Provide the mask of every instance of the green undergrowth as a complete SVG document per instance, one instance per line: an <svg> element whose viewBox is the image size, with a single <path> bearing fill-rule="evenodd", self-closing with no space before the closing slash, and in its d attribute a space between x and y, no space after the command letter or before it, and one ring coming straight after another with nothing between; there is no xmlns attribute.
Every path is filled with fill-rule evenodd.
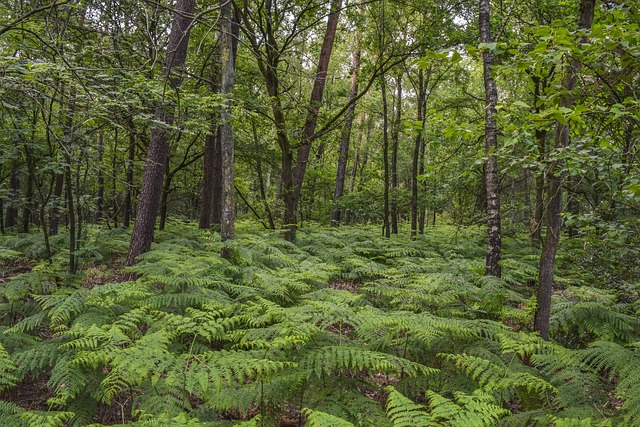
<svg viewBox="0 0 640 427"><path fill-rule="evenodd" d="M67 276L63 237L54 238L52 263L42 262L43 246L38 235L2 236L0 255L7 273L0 284L0 426L97 425L127 423L131 425L256 426L295 425L322 426L573 426L632 425L640 420L640 363L638 286L612 287L593 281L586 270L578 268L579 247L559 254L558 283L551 322L553 341L545 342L532 333L537 257L525 240L506 239L503 279L484 277L484 234L480 229L439 227L412 241L402 237L385 239L369 228L302 228L295 243L284 241L280 233L261 229L252 222L239 223L235 242L222 243L216 233L195 230L194 224L174 223L158 235L151 251L134 267L124 270L120 266L130 236L121 230L89 229L79 256L83 273ZM42 395L25 402L21 390L35 388ZM219 256L224 247L230 259Z"/></svg>

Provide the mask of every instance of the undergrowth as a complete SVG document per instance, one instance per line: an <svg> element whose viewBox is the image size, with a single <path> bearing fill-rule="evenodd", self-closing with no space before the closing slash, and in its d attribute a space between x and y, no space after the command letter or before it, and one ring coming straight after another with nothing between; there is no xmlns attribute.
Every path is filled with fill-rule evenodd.
<svg viewBox="0 0 640 427"><path fill-rule="evenodd" d="M271 426L276 425L341 426L631 425L640 419L640 366L638 285L627 285L627 292L583 280L568 264L566 276L561 269L551 325L554 340L546 343L532 333L537 258L523 239L506 242L502 279L484 277L483 233L475 229L436 228L414 241L398 237L386 240L367 228L302 228L295 244L284 241L279 233L263 230L249 222L239 224L236 241L223 243L215 232L196 231L194 225L172 223L135 267L123 271L120 265L130 237L121 230L89 229L78 257L83 265L82 274L67 276L63 238L53 239L54 255L50 263L41 260L43 248L38 235L2 236L0 255L8 273L0 285L0 426L102 425L105 410L119 413L118 422L139 425ZM18 389L40 380L46 403L35 409L15 398ZM224 247L229 258L219 256Z"/></svg>

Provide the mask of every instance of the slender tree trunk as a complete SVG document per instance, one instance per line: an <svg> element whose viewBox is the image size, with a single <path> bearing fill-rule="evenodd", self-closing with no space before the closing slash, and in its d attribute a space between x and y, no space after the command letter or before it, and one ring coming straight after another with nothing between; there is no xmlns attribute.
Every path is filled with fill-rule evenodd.
<svg viewBox="0 0 640 427"><path fill-rule="evenodd" d="M64 173L58 173L55 177L55 181L53 195L53 206L51 210L50 219L50 235L53 236L57 235L58 231L59 224L60 218L60 208L63 202L62 199L62 194L64 183Z"/></svg>
<svg viewBox="0 0 640 427"><path fill-rule="evenodd" d="M170 170L169 158L167 156L165 168L165 172L162 189L161 196L160 204L159 217L158 230L164 230L166 222L168 205L168 198L170 191L173 175Z"/></svg>
<svg viewBox="0 0 640 427"><path fill-rule="evenodd" d="M539 271L539 285L537 294L538 308L535 314L534 323L534 330L538 332L543 339L549 340L549 326L555 257L558 247L561 229L562 195L562 187L566 172L566 163L564 158L560 158L550 165L547 175L549 182L549 191L547 213L547 231L545 244L541 256ZM575 87L581 64L577 59L573 59L565 73L563 81L563 88L565 92L560 99L559 107L571 108L574 100L572 93ZM579 28L590 30L594 14L595 0L581 0L580 9ZM556 122L555 145L556 149L562 149L568 147L570 143L569 134L569 125Z"/></svg>
<svg viewBox="0 0 640 427"><path fill-rule="evenodd" d="M401 125L402 103L402 73L401 71L396 80L396 94L395 115L392 133L392 145L391 168L391 230L392 234L398 234L398 208L397 204L398 192L398 178L397 167L400 129Z"/></svg>
<svg viewBox="0 0 640 427"><path fill-rule="evenodd" d="M113 221L114 227L117 228L118 226L118 213L119 209L118 202L117 176L118 152L118 129L117 126L114 130L114 141L111 160L111 199L110 216L108 211L106 213L110 220ZM106 226L110 227L108 221Z"/></svg>
<svg viewBox="0 0 640 427"><path fill-rule="evenodd" d="M349 187L349 193L353 193L354 190L360 163L362 139L363 139L364 129L366 113L361 111L359 121L358 132L354 148L354 158L352 166L350 173ZM352 214L350 210L346 209L344 215L344 223L350 223Z"/></svg>
<svg viewBox="0 0 640 427"><path fill-rule="evenodd" d="M136 134L132 119L129 124L129 132L128 157L126 171L126 178L125 197L123 211L123 228L129 228L133 207L132 202L134 167L136 144Z"/></svg>
<svg viewBox="0 0 640 427"><path fill-rule="evenodd" d="M71 162L71 158L67 156L67 164L64 176L65 178L65 188L68 214L69 228L69 271L71 274L75 274L77 270L76 257L76 213L74 203L72 180L70 166Z"/></svg>
<svg viewBox="0 0 640 427"><path fill-rule="evenodd" d="M173 123L173 115L174 103L167 97L163 104L156 107L155 116L156 122L164 124L154 126L151 131L151 137L140 194L137 213L126 262L127 265L133 265L139 255L149 250L153 239L156 218L158 211L166 163L169 152L169 148L167 140L168 127ZM184 65L186 57L191 24L193 19L195 0L178 0L169 39L164 73L169 87L174 91L178 91L182 81L181 69Z"/></svg>
<svg viewBox="0 0 640 427"><path fill-rule="evenodd" d="M536 195L534 215L531 221L531 229L532 243L536 248L540 247L542 239L542 224L544 216L544 197L545 177L544 173L537 172L535 178Z"/></svg>
<svg viewBox="0 0 640 427"><path fill-rule="evenodd" d="M389 239L390 235L389 188L390 184L389 175L389 158L388 153L389 149L388 126L388 108L385 77L384 74L381 78L382 103L383 111L383 153L384 175L383 227L383 235Z"/></svg>
<svg viewBox="0 0 640 427"><path fill-rule="evenodd" d="M257 156L257 163L256 167L260 194L263 202L263 206L268 219L270 228L275 230L275 225L273 217L268 201L265 185L263 174L262 165L262 160L261 156ZM259 144L256 124L253 120L251 123L255 147L257 148Z"/></svg>
<svg viewBox="0 0 640 427"><path fill-rule="evenodd" d="M536 198L533 218L531 220L531 240L534 247L540 247L542 240L542 226L544 211L544 197L545 175L541 171L537 171L535 175L535 180ZM538 150L538 161L541 165L544 162L546 154L546 139L548 131L545 129L535 129L535 135L536 143ZM539 104L542 90L546 87L546 81L534 75L532 79L534 86L533 102L536 113L540 112L542 108Z"/></svg>
<svg viewBox="0 0 640 427"><path fill-rule="evenodd" d="M301 141L301 145L298 150L294 182L294 189L293 196L289 201L290 205L288 210L293 213L292 226L286 236L288 240L293 240L295 236L296 223L295 216L300 197L313 137L322 100L326 81L326 77L338 23L342 4L342 0L332 0L331 5L331 11L328 17L327 25L322 46L317 69L314 80L314 84L309 105L307 118L302 132Z"/></svg>
<svg viewBox="0 0 640 427"><path fill-rule="evenodd" d="M25 198L25 203L23 207L23 216L22 233L29 233L30 222L32 218L32 210L34 206L33 200L34 192L34 182L36 178L36 167L35 162L30 150L25 145L25 155L28 174L26 181ZM35 144L35 135L31 142ZM33 214L35 217L35 212ZM34 127L35 129L35 122Z"/></svg>
<svg viewBox="0 0 640 427"><path fill-rule="evenodd" d="M12 229L16 226L18 214L18 210L17 208L20 192L20 182L17 161L13 160L10 165L9 182L8 199L9 203L6 210L5 225L6 229Z"/></svg>
<svg viewBox="0 0 640 427"><path fill-rule="evenodd" d="M214 179L214 165L215 159L216 139L218 134L217 130L217 126L211 126L214 128L210 134L206 135L205 140L203 159L203 180L200 199L199 225L199 229L208 229L211 225L211 216L214 197L213 195Z"/></svg>
<svg viewBox="0 0 640 427"><path fill-rule="evenodd" d="M488 233L488 242L486 258L486 275L501 277L500 261L502 252L501 237L500 203L499 192L499 173L496 154L497 146L497 131L496 118L497 90L496 83L491 75L494 62L493 53L486 48L482 54L483 60L485 95L485 153L487 157L484 167L485 184L486 188L488 221L487 227ZM481 42L487 44L492 42L490 31L490 0L479 0L480 13L479 18Z"/></svg>
<svg viewBox="0 0 640 427"><path fill-rule="evenodd" d="M361 161L360 156L365 125L366 116L366 112L361 112L359 120L359 128L355 146L354 149L354 159L352 167L351 172L349 187L349 192L353 192L354 190L360 163Z"/></svg>
<svg viewBox="0 0 640 427"><path fill-rule="evenodd" d="M420 149L419 174L424 175L426 170L425 164L426 160L426 149L427 141L423 139ZM423 235L425 231L426 213L426 203L419 211L419 234ZM427 186L427 180L423 180L421 187L423 196L426 197L428 189ZM435 204L433 208L435 213ZM426 117L426 110L425 112L425 119Z"/></svg>
<svg viewBox="0 0 640 427"><path fill-rule="evenodd" d="M425 126L426 90L424 79L423 71L419 70L418 74L417 101L418 107L417 116L417 120L421 125L416 134L415 138L412 162L412 179L411 218L411 237L414 239L418 230L419 190L419 186L418 179L420 163L420 155L423 145L423 131Z"/></svg>
<svg viewBox="0 0 640 427"><path fill-rule="evenodd" d="M98 190L96 200L96 220L100 221L103 215L104 193L105 186L104 183L104 178L102 169L102 165L104 152L104 133L100 132L98 136L97 144L98 160L98 167L97 178Z"/></svg>
<svg viewBox="0 0 640 427"><path fill-rule="evenodd" d="M339 202L344 192L344 185L346 177L346 172L348 155L353 119L355 112L356 102L352 102L346 112L345 121L341 136L340 149L333 202L333 207L331 225L335 227L339 225L341 220L341 210L339 206ZM358 82L360 51L358 35L356 36L355 45L353 53L352 68L353 69L350 90L350 101L353 101L358 91Z"/></svg>
<svg viewBox="0 0 640 427"><path fill-rule="evenodd" d="M222 67L221 92L226 98L221 117L221 150L222 172L222 212L221 237L223 241L234 239L235 206L234 201L234 149L233 130L231 118L231 112L233 104L232 97L233 82L234 78L235 58L234 39L237 39L237 35L234 36L232 28L235 20L232 1L221 0L221 63Z"/></svg>

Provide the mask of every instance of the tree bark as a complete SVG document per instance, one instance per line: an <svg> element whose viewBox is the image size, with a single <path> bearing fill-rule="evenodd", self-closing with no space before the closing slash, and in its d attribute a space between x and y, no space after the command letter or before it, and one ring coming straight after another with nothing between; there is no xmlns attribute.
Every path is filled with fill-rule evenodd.
<svg viewBox="0 0 640 427"><path fill-rule="evenodd" d="M550 165L547 174L549 182L549 189L547 213L547 231L545 245L542 252L539 269L539 286L537 292L538 307L534 319L534 328L544 340L549 340L549 327L555 258L559 243L561 228L562 197L562 187L566 172L565 168L566 163L564 158L560 158ZM574 101L573 92L581 66L577 59L573 59L565 73L563 80L563 88L565 92L560 98L559 107L571 108ZM579 28L590 30L594 15L595 0L581 0L580 7ZM556 122L555 145L556 149L562 149L568 147L570 143L569 134L569 125Z"/></svg>
<svg viewBox="0 0 640 427"><path fill-rule="evenodd" d="M313 137L322 100L326 81L326 77L338 23L342 4L342 0L332 0L325 33L322 46L309 105L307 118L302 132L300 149L298 149L294 181L293 194L288 201L290 205L287 211L293 214L289 232L286 237L290 240L295 239L296 219L296 212L300 197Z"/></svg>
<svg viewBox="0 0 640 427"><path fill-rule="evenodd" d="M6 210L5 221L5 228L12 229L16 226L18 213L17 207L20 193L20 184L17 161L13 160L10 165L8 199L9 202Z"/></svg>
<svg viewBox="0 0 640 427"><path fill-rule="evenodd" d="M226 97L221 116L221 151L222 173L222 212L221 237L222 241L234 239L235 206L234 201L234 150L233 129L231 119L231 110L233 105L232 94L234 76L235 58L234 39L237 39L237 35L234 36L232 28L235 20L232 1L221 0L221 63L222 67L221 88L222 95Z"/></svg>
<svg viewBox="0 0 640 427"><path fill-rule="evenodd" d="M488 224L487 222L488 240L485 274L491 276L501 277L500 261L502 249L501 244L501 231L499 185L499 173L496 154L497 146L497 131L496 118L497 90L496 83L491 74L494 61L494 55L490 50L486 49L482 51L485 93L485 153L487 157L484 167L484 172L487 200ZM479 18L481 42L487 44L492 42L490 31L490 0L479 0L479 7L480 11Z"/></svg>
<svg viewBox="0 0 640 427"><path fill-rule="evenodd" d="M356 102L352 102L349 107L346 113L344 126L342 130L340 146L340 152L336 177L336 182L333 200L333 207L331 221L331 226L339 226L341 219L341 210L339 206L339 202L343 194L345 181L349 147L354 114L355 112ZM358 92L358 79L360 60L359 36L356 36L355 44L352 58L352 76L350 90L350 101L353 101Z"/></svg>
<svg viewBox="0 0 640 427"><path fill-rule="evenodd" d="M156 107L155 116L156 122L163 124L154 126L151 132L150 144L141 188L135 224L125 265L133 265L139 255L149 250L153 239L155 223L159 205L169 148L167 140L168 127L172 126L174 103L167 97L164 102ZM173 91L177 91L181 85L182 79L181 69L184 65L186 57L191 24L192 24L195 0L178 0L172 24L167 51L164 74L168 85Z"/></svg>
<svg viewBox="0 0 640 427"><path fill-rule="evenodd" d="M275 225L272 213L268 202L262 168L262 158L258 155L257 160L256 170L258 179L258 184L261 197L263 202L263 206L268 219L270 228L275 230ZM252 121L251 124L255 147L257 148L259 144L256 124Z"/></svg>
<svg viewBox="0 0 640 427"><path fill-rule="evenodd" d="M425 124L426 94L426 86L424 82L423 70L419 70L418 75L417 100L418 111L417 112L417 121L421 124L415 136L414 149L412 161L412 187L411 210L411 237L415 238L418 230L419 190L419 186L418 179L420 163L420 155L423 144L423 133Z"/></svg>
<svg viewBox="0 0 640 427"><path fill-rule="evenodd" d="M535 182L536 196L534 214L531 220L531 240L534 247L540 247L542 240L542 225L544 214L544 196L545 176L542 171L538 171L535 175ZM538 163L543 164L546 154L546 139L548 131L545 129L535 129L535 137L538 150ZM546 81L536 76L532 78L534 85L534 94L533 101L536 113L541 112L541 106L538 106L542 90L546 87Z"/></svg>
<svg viewBox="0 0 640 427"><path fill-rule="evenodd" d="M103 214L104 192L105 187L104 182L104 178L102 168L103 157L104 151L104 134L102 131L98 136L97 144L98 160L98 165L97 180L98 188L96 200L96 220L98 221L102 218Z"/></svg>
<svg viewBox="0 0 640 427"><path fill-rule="evenodd" d="M165 168L165 171L161 195L159 213L158 230L164 230L166 222L168 205L168 198L170 191L173 175L170 170L170 164L168 156L167 156Z"/></svg>
<svg viewBox="0 0 640 427"><path fill-rule="evenodd" d="M71 175L71 170L70 166L71 162L71 158L67 156L67 164L64 175L65 179L65 188L67 203L67 213L69 221L69 273L75 274L77 270L76 257L76 215L74 203L73 190Z"/></svg>
<svg viewBox="0 0 640 427"><path fill-rule="evenodd" d="M58 173L55 177L55 181L53 193L53 206L51 210L50 219L50 230L49 232L51 236L57 235L59 226L60 216L60 208L62 204L62 194L64 182L64 173Z"/></svg>
<svg viewBox="0 0 640 427"><path fill-rule="evenodd" d="M397 166L399 143L399 139L401 123L402 105L402 73L401 71L396 80L396 94L395 115L392 133L392 145L391 168L391 230L392 234L398 234L398 209L397 205L398 191L398 179Z"/></svg>
<svg viewBox="0 0 640 427"><path fill-rule="evenodd" d="M384 74L381 78L381 86L383 115L383 153L384 177L383 226L383 233L385 237L389 238L390 236L389 188L390 184L389 175L389 158L388 153L389 149L388 126L388 108L385 77Z"/></svg>
<svg viewBox="0 0 640 427"><path fill-rule="evenodd" d="M22 233L28 233L29 231L32 215L35 216L35 212L32 212L35 205L33 202L34 191L34 187L36 176L36 167L34 158L29 148L25 146L24 149L28 175L26 180L25 199L25 203L23 207L22 228ZM35 144L35 134L32 139L32 144ZM33 128L35 131L35 122Z"/></svg>

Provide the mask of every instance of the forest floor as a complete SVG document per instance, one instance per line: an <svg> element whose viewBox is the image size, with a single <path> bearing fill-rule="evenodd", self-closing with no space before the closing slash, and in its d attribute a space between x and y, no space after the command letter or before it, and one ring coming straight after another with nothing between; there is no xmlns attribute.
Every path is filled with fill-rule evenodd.
<svg viewBox="0 0 640 427"><path fill-rule="evenodd" d="M544 343L532 330L539 251L520 235L505 236L502 279L484 277L485 236L481 228L440 226L413 240L400 235L385 240L373 229L349 227L333 229L316 226L300 229L296 243L285 242L279 233L248 222L239 223L236 241L223 243L215 232L197 231L194 224L175 222L157 236L151 251L133 268L122 266L129 238L127 231L90 228L77 255L82 265L80 274L67 275L66 236L54 236L52 262L43 261L44 246L39 234L0 236L0 426L65 425L306 425L310 426L483 425L597 425L614 422L632 426L640 412L640 345L640 288L637 273L624 256L616 256L616 267L603 268L600 256L612 247L584 246L583 240L566 240L559 255L551 323L552 341ZM225 247L230 259L219 256Z"/></svg>

